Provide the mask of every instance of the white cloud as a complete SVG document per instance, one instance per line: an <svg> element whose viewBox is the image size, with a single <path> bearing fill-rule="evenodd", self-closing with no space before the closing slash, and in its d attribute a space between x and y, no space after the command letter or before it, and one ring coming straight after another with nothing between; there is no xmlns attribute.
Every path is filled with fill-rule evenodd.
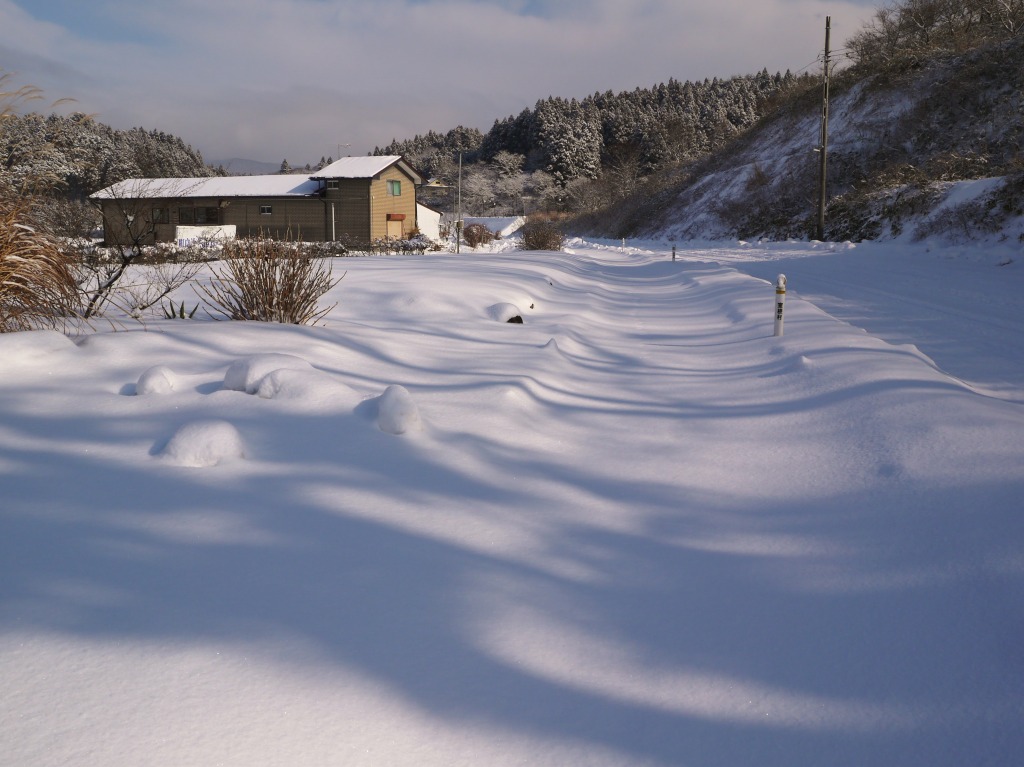
<svg viewBox="0 0 1024 767"><path fill-rule="evenodd" d="M174 132L212 157L249 156L267 160L314 161L340 143L351 143L352 154L430 130L446 130L460 124L487 129L494 120L513 114L550 95L580 98L596 91L642 88L674 77L681 80L801 67L813 61L822 45L824 14L833 15L833 39L840 43L871 14L863 0L825 4L816 0L695 0L686 4L671 0L574 0L555 3L532 0L379 0L373 3L342 0L178 0L152 4L113 0L95 6L95 24L89 28L37 20L9 0L0 0L0 54L18 65L21 80L46 88L48 96L77 98L78 107L119 128L137 125ZM116 40L100 41L104 25L114 19L119 29Z"/></svg>

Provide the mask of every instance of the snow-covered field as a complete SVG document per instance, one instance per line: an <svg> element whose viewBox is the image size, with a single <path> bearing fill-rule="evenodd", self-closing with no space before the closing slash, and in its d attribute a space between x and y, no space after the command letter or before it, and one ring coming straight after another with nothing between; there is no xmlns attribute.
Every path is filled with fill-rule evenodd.
<svg viewBox="0 0 1024 767"><path fill-rule="evenodd" d="M567 254L494 253L341 260L347 275L328 298L340 302L321 328L160 319L71 341L47 332L0 336L0 764L13 766L320 765L757 765L1010 765L1024 750L1024 258L900 246L738 245L655 250L575 243ZM775 274L789 277L784 337L772 337ZM524 324L506 324L512 305Z"/></svg>

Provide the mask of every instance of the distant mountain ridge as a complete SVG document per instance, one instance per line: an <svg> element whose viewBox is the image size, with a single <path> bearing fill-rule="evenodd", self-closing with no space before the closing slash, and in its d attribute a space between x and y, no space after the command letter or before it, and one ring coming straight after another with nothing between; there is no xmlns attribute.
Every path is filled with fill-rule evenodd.
<svg viewBox="0 0 1024 767"><path fill-rule="evenodd" d="M230 175L234 176L241 175L264 175L277 174L280 170L282 164L242 158L231 158L222 160L213 160L209 163L215 167L222 168Z"/></svg>

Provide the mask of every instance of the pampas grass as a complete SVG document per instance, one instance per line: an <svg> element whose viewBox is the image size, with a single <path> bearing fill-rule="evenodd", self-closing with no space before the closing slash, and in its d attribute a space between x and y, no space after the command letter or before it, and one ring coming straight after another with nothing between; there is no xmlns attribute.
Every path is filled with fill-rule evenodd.
<svg viewBox="0 0 1024 767"><path fill-rule="evenodd" d="M70 259L52 239L25 223L27 217L24 202L0 199L0 333L43 328L58 328L64 326L70 317L78 315L79 294L72 270Z"/></svg>
<svg viewBox="0 0 1024 767"><path fill-rule="evenodd" d="M70 259L53 239L33 226L29 189L15 189L0 165L0 333L45 328L60 328L77 315L80 301ZM17 103L41 99L41 91L33 86L13 87L10 73L0 73L0 124L14 114ZM32 186L45 187L51 184L51 178L35 179Z"/></svg>

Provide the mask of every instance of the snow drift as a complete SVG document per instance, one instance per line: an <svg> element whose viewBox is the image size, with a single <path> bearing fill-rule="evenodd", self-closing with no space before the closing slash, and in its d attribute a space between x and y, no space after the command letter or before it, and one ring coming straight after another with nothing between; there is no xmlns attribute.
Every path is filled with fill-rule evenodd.
<svg viewBox="0 0 1024 767"><path fill-rule="evenodd" d="M1024 621L1024 381L1021 264L1004 253L899 248L734 244L668 251L573 241L571 252L347 259L328 327L158 319L70 342L52 334L0 335L0 762L13 765L416 765L828 765L1013 764L1022 751L1020 627ZM509 299L545 307L513 330L481 309ZM789 277L784 337L773 338L774 276Z"/></svg>

